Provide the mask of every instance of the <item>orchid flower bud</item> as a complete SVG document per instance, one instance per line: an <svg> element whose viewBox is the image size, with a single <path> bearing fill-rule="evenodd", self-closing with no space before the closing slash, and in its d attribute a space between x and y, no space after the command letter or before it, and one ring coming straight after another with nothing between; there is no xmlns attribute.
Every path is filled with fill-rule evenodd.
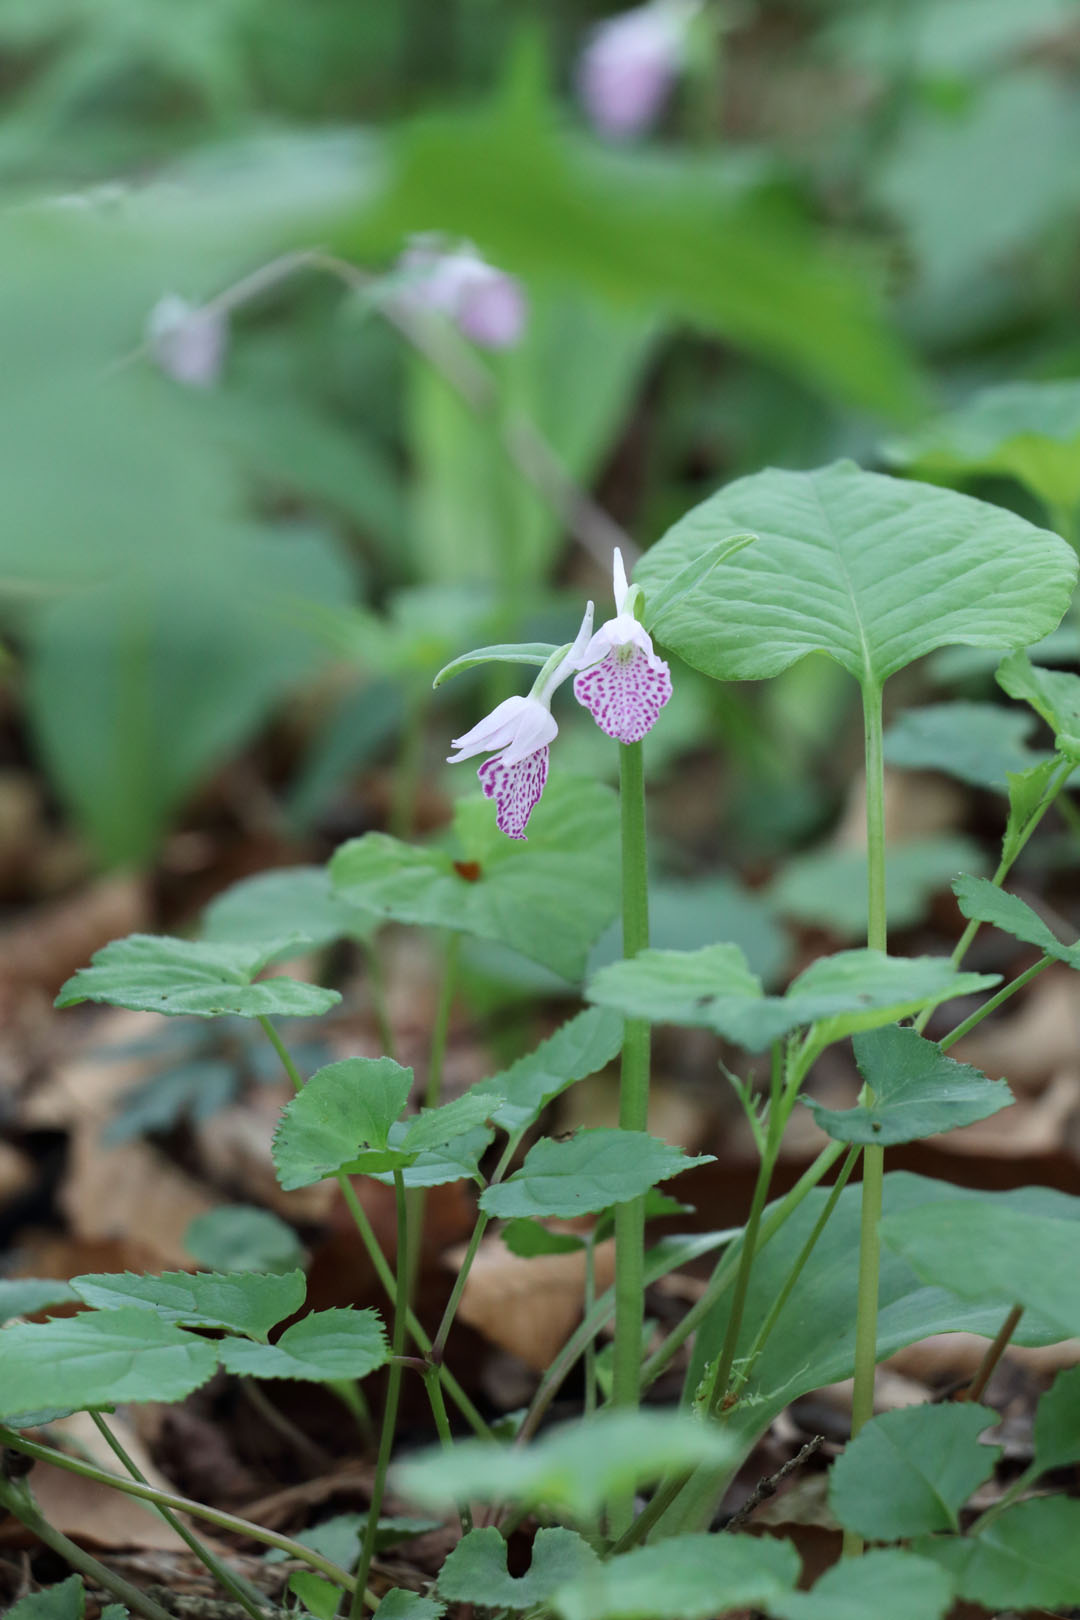
<svg viewBox="0 0 1080 1620"><path fill-rule="evenodd" d="M577 73L578 92L588 118L597 132L614 140L624 140L648 130L658 118L685 60L690 26L701 7L701 0L651 0L647 3L603 21L592 32L580 58Z"/></svg>
<svg viewBox="0 0 1080 1620"><path fill-rule="evenodd" d="M426 240L420 239L402 254L398 269L404 273L404 295L414 306L444 313L467 339L486 349L503 349L515 346L523 334L528 311L523 287L516 278L488 264L467 244L448 252Z"/></svg>
<svg viewBox="0 0 1080 1620"><path fill-rule="evenodd" d="M150 354L163 372L186 387L212 388L220 378L228 339L228 322L224 312L191 305L181 297L171 294L162 297L152 310L147 325L147 344Z"/></svg>

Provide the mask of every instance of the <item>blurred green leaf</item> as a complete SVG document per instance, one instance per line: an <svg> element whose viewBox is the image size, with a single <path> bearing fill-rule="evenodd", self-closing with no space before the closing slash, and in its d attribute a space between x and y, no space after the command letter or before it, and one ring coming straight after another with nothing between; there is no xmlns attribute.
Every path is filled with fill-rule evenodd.
<svg viewBox="0 0 1080 1620"><path fill-rule="evenodd" d="M457 1543L441 1568L436 1585L441 1596L451 1601L474 1603L486 1608L521 1610L548 1603L557 1588L578 1577L588 1578L601 1570L599 1557L580 1535L566 1528L541 1528L535 1534L528 1573L511 1577L507 1567L507 1543L497 1528L489 1527L470 1531Z"/></svg>
<svg viewBox="0 0 1080 1620"><path fill-rule="evenodd" d="M857 938L866 933L867 858L864 849L821 849L791 858L766 890L768 899L778 912L806 925L827 929L842 939ZM947 887L959 870L985 868L988 863L980 845L958 834L892 845L886 852L886 916L890 928L905 928L922 920L933 896Z"/></svg>
<svg viewBox="0 0 1080 1620"><path fill-rule="evenodd" d="M772 1601L769 1612L779 1620L864 1620L871 1615L877 1620L943 1620L953 1603L953 1585L944 1571L926 1559L898 1549L871 1549L860 1557L841 1561L825 1570L809 1592L796 1591Z"/></svg>
<svg viewBox="0 0 1080 1620"><path fill-rule="evenodd" d="M302 1265L304 1256L302 1245L292 1227L270 1211L247 1205L222 1205L197 1217L189 1224L184 1235L184 1248L198 1264L220 1271L282 1273Z"/></svg>
<svg viewBox="0 0 1080 1620"><path fill-rule="evenodd" d="M976 1488L991 1476L1003 1448L979 1443L980 1433L999 1424L999 1414L972 1402L905 1407L873 1417L847 1445L830 1471L829 1500L832 1511L845 1528L874 1541L904 1541L916 1535L958 1528L959 1512Z"/></svg>
<svg viewBox="0 0 1080 1620"><path fill-rule="evenodd" d="M1032 714L991 703L949 702L905 709L887 729L884 743L886 763L894 768L939 771L972 785L1007 793L1009 773L1022 773L1046 758L1027 744L1035 722Z"/></svg>
<svg viewBox="0 0 1080 1620"><path fill-rule="evenodd" d="M236 883L213 900L204 915L204 937L213 942L260 942L298 934L318 947L342 938L368 940L379 925L379 918L344 900L333 888L325 867L297 867L259 873Z"/></svg>
<svg viewBox="0 0 1080 1620"><path fill-rule="evenodd" d="M597 1571L587 1571L553 1595L553 1606L564 1620L709 1620L719 1611L748 1609L773 1611L798 1579L799 1557L791 1541L737 1534L681 1535L612 1558Z"/></svg>
<svg viewBox="0 0 1080 1620"><path fill-rule="evenodd" d="M88 1000L136 1010L210 1018L227 1014L249 1018L268 1016L319 1016L341 1000L339 993L283 976L252 982L284 950L300 947L304 942L288 938L248 945L190 941L168 937L136 934L112 942L94 954L91 967L80 969L61 989L54 1005L63 1008Z"/></svg>
<svg viewBox="0 0 1080 1620"><path fill-rule="evenodd" d="M976 1536L925 1538L916 1543L917 1552L940 1563L954 1580L958 1595L982 1606L1020 1610L1062 1608L1080 1603L1080 1502L1060 1496L1017 1502L1004 1510Z"/></svg>

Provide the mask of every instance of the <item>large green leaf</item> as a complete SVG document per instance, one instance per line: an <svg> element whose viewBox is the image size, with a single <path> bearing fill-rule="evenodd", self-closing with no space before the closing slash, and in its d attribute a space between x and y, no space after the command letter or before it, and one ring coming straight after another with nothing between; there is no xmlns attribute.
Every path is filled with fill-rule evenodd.
<svg viewBox="0 0 1080 1620"><path fill-rule="evenodd" d="M824 928L841 938L858 938L866 933L867 858L864 850L842 848L818 850L788 860L766 893L779 913L813 927ZM982 848L971 839L954 835L893 845L886 853L886 915L889 928L908 928L923 919L934 894L946 888L958 871L980 869L987 864Z"/></svg>
<svg viewBox="0 0 1080 1620"><path fill-rule="evenodd" d="M594 1572L585 1574L556 1593L552 1604L563 1620L711 1620L716 1614L745 1609L774 1611L772 1606L789 1595L799 1575L799 1556L790 1541L745 1535L714 1534L678 1536L613 1558Z"/></svg>
<svg viewBox="0 0 1080 1620"><path fill-rule="evenodd" d="M1030 705L1055 733L1055 747L1068 758L1080 762L1080 677L1068 671L1053 670L1032 663L1026 653L1018 650L1002 661L997 671L997 681L1009 695Z"/></svg>
<svg viewBox="0 0 1080 1620"><path fill-rule="evenodd" d="M994 704L956 701L905 709L885 733L885 762L895 768L940 771L972 785L1007 793L1009 774L1020 773L1042 762L1047 756L1027 745L1035 722L1031 713Z"/></svg>
<svg viewBox="0 0 1080 1620"><path fill-rule="evenodd" d="M519 844L498 834L490 805L484 800L460 800L455 813L456 851L413 846L376 832L342 846L331 862L332 883L346 899L394 920L465 932L506 945L573 981L582 978L587 950L613 919L618 905L618 814L616 796L603 784L582 779L554 779L530 819L528 840Z"/></svg>
<svg viewBox="0 0 1080 1620"><path fill-rule="evenodd" d="M546 1602L558 1588L580 1576L587 1578L601 1568L598 1556L581 1536L565 1528L540 1528L534 1537L529 1570L521 1576L510 1576L507 1566L507 1541L495 1527L471 1530L454 1548L440 1570L436 1586L441 1596L451 1601L474 1603L486 1608L527 1609Z"/></svg>
<svg viewBox="0 0 1080 1620"><path fill-rule="evenodd" d="M479 1205L488 1215L508 1219L551 1216L569 1217L599 1210L643 1195L649 1187L696 1165L714 1161L712 1155L692 1157L645 1132L602 1127L580 1130L567 1140L542 1139L530 1149L521 1168L505 1180L486 1188Z"/></svg>
<svg viewBox="0 0 1080 1620"><path fill-rule="evenodd" d="M297 934L315 945L325 945L342 938L368 939L379 925L379 918L344 900L332 887L328 873L324 867L297 867L259 873L231 886L211 903L205 914L204 930L206 939L222 942L263 942Z"/></svg>
<svg viewBox="0 0 1080 1620"><path fill-rule="evenodd" d="M809 1592L796 1591L770 1602L767 1612L778 1620L870 1620L942 1620L952 1606L953 1584L943 1569L924 1558L896 1549L873 1549L857 1559L844 1560L826 1570Z"/></svg>
<svg viewBox="0 0 1080 1620"><path fill-rule="evenodd" d="M893 1022L916 1011L997 983L996 978L956 973L948 958L891 958L872 950L847 951L819 959L793 981L784 996L767 996L736 946L716 945L695 952L643 951L636 958L604 967L587 988L588 999L616 1008L629 1017L645 1017L654 1022L706 1027L751 1050L760 1050L794 1029L817 1022L816 1040L823 1044L859 1030Z"/></svg>
<svg viewBox="0 0 1080 1620"><path fill-rule="evenodd" d="M71 1288L84 1303L99 1309L118 1309L131 1306L151 1311L164 1321L188 1327L214 1328L264 1341L273 1326L302 1307L307 1289L303 1272L295 1270L283 1275L261 1275L250 1271L225 1274L171 1272L158 1275L114 1274L85 1274L72 1279Z"/></svg>
<svg viewBox="0 0 1080 1620"><path fill-rule="evenodd" d="M1061 943L1034 910L1018 897L984 879L963 875L952 884L963 916L992 925L1037 948L1045 954L1080 970L1080 945L1068 945Z"/></svg>
<svg viewBox="0 0 1080 1620"><path fill-rule="evenodd" d="M753 529L760 540L717 568L655 627L657 637L695 667L720 680L772 676L813 651L825 651L860 681L875 684L935 648L956 642L989 647L1024 647L1054 628L1067 607L1077 572L1077 557L1063 540L1004 510L948 490L865 472L849 461L810 472L765 471L737 481L688 513L643 558L634 575L647 591L660 587L718 538L737 529Z"/></svg>
<svg viewBox="0 0 1080 1620"><path fill-rule="evenodd" d="M1060 1496L1050 1496L1012 1504L976 1536L927 1538L916 1543L918 1552L939 1562L950 1573L960 1596L1000 1614L1001 1610L1055 1609L1080 1604L1080 1501Z"/></svg>
<svg viewBox="0 0 1080 1620"><path fill-rule="evenodd" d="M511 1135L534 1123L546 1105L573 1084L607 1066L622 1048L623 1018L605 1009L589 1008L568 1021L534 1049L491 1078L480 1081L472 1089L474 1094L502 1096L504 1101L490 1113L491 1120Z"/></svg>
<svg viewBox="0 0 1080 1620"><path fill-rule="evenodd" d="M632 1412L605 1411L586 1421L559 1425L524 1447L466 1440L449 1451L437 1446L398 1464L395 1477L401 1495L436 1509L466 1500L495 1501L503 1499L526 1507L547 1506L589 1520L612 1494L654 1481L669 1470L689 1469L699 1462L727 1463L734 1457L733 1441L718 1429L677 1414L646 1409Z"/></svg>
<svg viewBox="0 0 1080 1620"><path fill-rule="evenodd" d="M180 1401L208 1380L218 1365L218 1346L164 1321L147 1309L126 1308L51 1319L43 1324L15 1323L0 1330L0 1417L51 1408L61 1402L72 1409L107 1408L125 1401Z"/></svg>
<svg viewBox="0 0 1080 1620"><path fill-rule="evenodd" d="M251 981L291 943L281 938L259 944L227 944L190 941L168 937L136 934L110 943L94 954L91 967L81 969L62 987L54 1005L63 1008L88 1000L131 1009L172 1015L219 1016L312 1016L322 1014L341 999L340 993L278 975L256 983Z"/></svg>
<svg viewBox="0 0 1080 1620"><path fill-rule="evenodd" d="M239 1339L224 1340L219 1348L222 1364L232 1373L258 1378L286 1378L319 1382L363 1377L387 1362L389 1351L381 1320L375 1311L344 1307L311 1312L286 1329L272 1346Z"/></svg>
<svg viewBox="0 0 1080 1620"><path fill-rule="evenodd" d="M881 1227L882 1242L904 1258L924 1281L954 1291L960 1298L1005 1309L1017 1301L1057 1328L1059 1338L1080 1335L1080 1268L1076 1263L1078 1241L1072 1199L1036 1214L981 1197L960 1204L937 1201L884 1218Z"/></svg>
<svg viewBox="0 0 1080 1620"><path fill-rule="evenodd" d="M960 1510L978 1486L989 1478L1002 1454L1001 1447L979 1444L979 1435L1000 1422L997 1412L969 1402L906 1407L874 1417L847 1446L830 1471L829 1502L834 1514L843 1527L874 1541L899 1541L918 1535L958 1528Z"/></svg>
<svg viewBox="0 0 1080 1620"><path fill-rule="evenodd" d="M1006 1081L990 1081L980 1070L948 1058L937 1044L925 1039L912 1028L894 1025L856 1035L853 1043L856 1062L875 1099L846 1110L830 1110L810 1096L804 1098L820 1127L836 1140L886 1146L916 1140L967 1125L996 1113L1014 1100Z"/></svg>

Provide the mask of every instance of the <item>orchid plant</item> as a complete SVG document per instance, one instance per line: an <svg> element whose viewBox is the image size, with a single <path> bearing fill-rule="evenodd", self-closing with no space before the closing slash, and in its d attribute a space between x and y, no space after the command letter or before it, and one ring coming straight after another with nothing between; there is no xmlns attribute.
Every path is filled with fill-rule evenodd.
<svg viewBox="0 0 1080 1620"><path fill-rule="evenodd" d="M948 1055L965 1034L1052 962L1080 970L1080 953L1004 885L1016 860L1080 764L1080 676L1046 669L1024 653L1059 622L1077 576L1076 554L1057 534L955 492L837 464L812 472L765 472L732 485L687 515L642 558L632 585L614 552L614 615L594 632L591 602L572 644L496 644L462 655L435 682L491 662L537 668L536 681L456 739L451 764L478 757L481 792L458 801L451 833L423 846L375 832L344 845L326 868L250 880L215 904L199 941L136 936L110 944L61 991L61 1007L88 1000L163 1013L250 1018L265 1032L294 1088L273 1141L274 1166L286 1191L333 1178L387 1294L389 1337L375 1310L302 1314L303 1270L83 1276L66 1285L28 1284L19 1311L76 1299L82 1312L0 1329L0 1433L11 1455L50 1462L151 1502L273 1545L297 1562L290 1588L306 1613L433 1620L457 1603L564 1620L697 1620L750 1607L779 1620L871 1612L883 1620L941 1620L957 1598L1018 1608L1080 1603L1080 1503L1024 1493L1043 1472L1080 1460L1080 1374L1063 1372L1040 1404L1032 1465L979 1515L964 1506L996 1466L986 1384L1010 1337L1038 1345L1080 1333L1080 1297L1073 1285L1080 1200L1035 1189L995 1196L883 1169L888 1148L984 1119L1012 1102L1007 1085ZM865 719L867 944L814 960L781 994L768 994L717 918L718 941L696 951L650 949L642 740L662 718L673 676L653 642L716 680L768 679L810 652L824 652L859 683ZM1045 722L1054 746L1009 775L1001 860L992 879L960 875L953 888L967 924L950 958L888 953L882 688L911 661L953 642L984 649L1006 694ZM344 936L376 945L384 921L498 943L582 984L589 950L622 906L623 956L583 983L584 1007L538 1047L449 1101L440 1096L457 952L450 943L420 1110L411 1073L387 1051L300 1073L282 1023L327 1012L337 992L265 971L275 961ZM383 1371L385 1386L370 1507L346 1555L289 1539L145 1484L104 1415L120 1401L180 1400L220 1369L240 1377L321 1381L354 1412L363 1411L357 1381ZM582 1321L545 1371L512 1439L499 1441L448 1363L453 1322L491 1222L520 1257L590 1240L546 1224L584 1216L615 1235L615 1286L587 1297ZM674 1208L656 1189L696 1159L648 1133L650 1030L660 1023L702 1028L748 1054L767 1054L768 1080L730 1073L760 1156L756 1184L741 1228L644 1242L648 1219ZM852 1439L829 1473L829 1505L851 1555L802 1592L794 1544L715 1525L718 1504L758 1435L799 1394L854 1374ZM963 1402L873 1415L876 1362L915 1338L963 1328L988 1339L984 1362ZM409 1258L427 1187L457 1181L475 1188L475 1224L439 1324L424 1324L412 1306ZM458 1515L462 1533L429 1593L377 1590L376 1545L387 1480L419 1507ZM545 794L557 689L572 679L576 698L619 749L619 788L557 772ZM553 1139L536 1132L548 1103L621 1056L619 1123ZM10 1468L0 1479L0 1500L73 1565L150 1620L160 1607L47 1525L24 1478ZM702 1298L667 1332L643 1336L644 1290L671 1269L715 1255ZM1027 943L1038 959L1012 982L962 969L974 933L985 924ZM825 1144L793 1188L774 1198L772 1182L786 1126L797 1106L811 1107ZM832 1110L804 1090L819 1056L848 1042L865 1085L855 1108ZM413 1374L423 1382L441 1444L394 1464L400 1387ZM114 1475L48 1441L59 1410L87 1409L126 1472ZM394 1187L397 1252L384 1256L355 1184L363 1176ZM262 1595L185 1526L189 1543L248 1614L264 1613ZM582 1360L589 1394L581 1421L542 1428L554 1396ZM641 1402L661 1372L683 1362L681 1410L661 1413ZM507 1537L535 1515L529 1573L510 1574ZM614 1321L609 1396L601 1400L594 1347ZM968 1015L929 1039L928 1018L962 996Z"/></svg>

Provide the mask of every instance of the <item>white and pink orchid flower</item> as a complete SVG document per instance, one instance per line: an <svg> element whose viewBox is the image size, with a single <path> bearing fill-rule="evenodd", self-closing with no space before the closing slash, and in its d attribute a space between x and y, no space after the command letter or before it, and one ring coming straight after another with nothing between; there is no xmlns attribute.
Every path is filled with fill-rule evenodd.
<svg viewBox="0 0 1080 1620"><path fill-rule="evenodd" d="M614 549L613 582L616 616L603 624L592 637L584 651L574 682L575 697L592 715L598 726L609 736L625 744L638 742L650 731L672 694L670 666L655 653L650 635L628 607L629 586L619 548Z"/></svg>
<svg viewBox="0 0 1080 1620"><path fill-rule="evenodd" d="M456 752L447 758L451 765L488 751L493 755L480 766L477 773L485 796L496 801L496 826L509 837L524 841L529 818L542 794L548 775L549 745L558 734L558 726L551 712L551 699L557 687L582 667L582 656L592 636L594 605L589 602L577 638L560 659L556 654L541 671L529 695L506 698L488 716L452 744Z"/></svg>
<svg viewBox="0 0 1080 1620"><path fill-rule="evenodd" d="M514 347L523 335L527 318L526 294L517 278L487 263L469 243L449 250L436 238L421 237L414 240L400 258L398 268L403 274L403 296L415 306L445 314L466 338L484 348L496 350Z"/></svg>
<svg viewBox="0 0 1080 1620"><path fill-rule="evenodd" d="M228 319L223 310L193 305L177 295L169 294L161 298L151 311L147 324L146 342L150 355L163 372L185 386L210 389L218 382L223 367L228 340Z"/></svg>
<svg viewBox="0 0 1080 1620"><path fill-rule="evenodd" d="M653 0L599 22L591 33L579 60L577 75L578 93L591 124L600 134L614 140L627 140L650 129L660 114L686 58L690 27L701 8L701 0Z"/></svg>

